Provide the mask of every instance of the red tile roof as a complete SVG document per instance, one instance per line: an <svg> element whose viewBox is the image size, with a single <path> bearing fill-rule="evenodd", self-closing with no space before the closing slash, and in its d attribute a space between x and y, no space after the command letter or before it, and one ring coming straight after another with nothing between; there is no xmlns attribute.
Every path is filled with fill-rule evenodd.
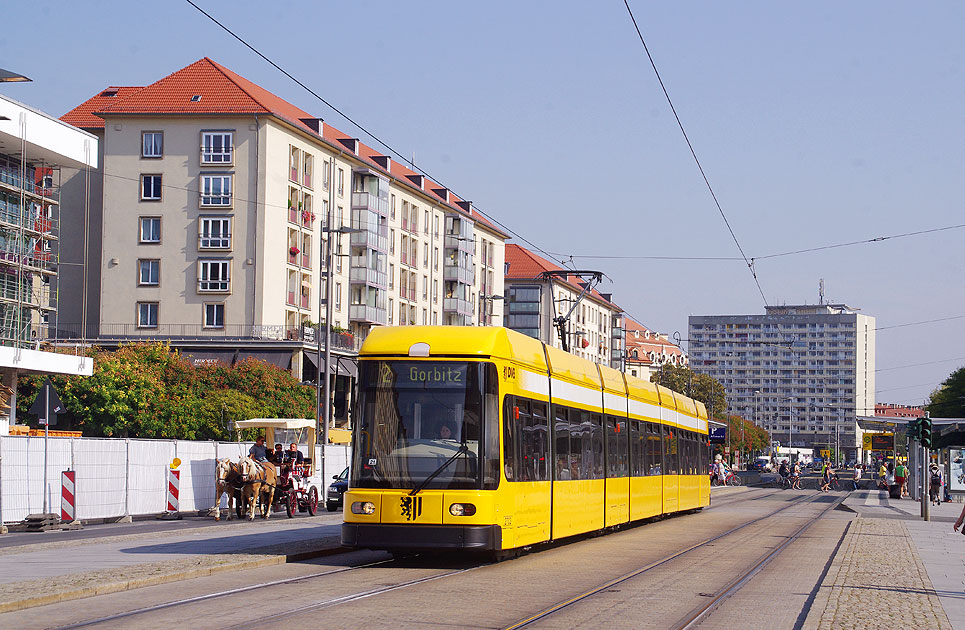
<svg viewBox="0 0 965 630"><path fill-rule="evenodd" d="M105 124L104 119L92 113L98 111L117 101L124 99L142 89L142 87L120 86L109 86L81 104L60 117L62 121L82 129L103 129Z"/></svg>
<svg viewBox="0 0 965 630"><path fill-rule="evenodd" d="M686 362L687 358L681 348L643 325L626 316L624 323L626 334L625 342L628 362L653 365L656 361L651 361L649 355L651 351L656 356L664 355L682 357ZM637 356L633 357L633 350L637 350ZM646 333L650 335L648 340ZM638 333L635 337L634 332Z"/></svg>
<svg viewBox="0 0 965 630"><path fill-rule="evenodd" d="M246 79L206 57L124 97L96 103L87 112L99 112L109 115L140 114L264 114L278 117L299 130L320 138L336 149L351 153L347 142L351 137L328 124L323 124L320 133L301 120L318 118ZM423 189L416 186L408 176L420 175L392 159L388 174L405 186L417 190L463 214L469 214L474 221L505 237L510 236L474 210L468 212L457 205L461 200L452 193L448 202L436 190L444 187L426 178ZM357 158L375 169L386 172L372 157L381 155L373 148L358 141ZM92 103L92 99L80 107L85 107ZM98 126L103 127L103 119Z"/></svg>
<svg viewBox="0 0 965 630"><path fill-rule="evenodd" d="M507 280L517 279L524 280L536 279L543 271L550 271L563 270L560 266L552 263L516 243L506 243L505 260L508 266L505 276ZM583 290L584 286L580 277L567 275L555 278L565 284L572 290L579 292ZM602 296L595 288L589 293L596 301L601 302L619 313L622 309L616 304Z"/></svg>

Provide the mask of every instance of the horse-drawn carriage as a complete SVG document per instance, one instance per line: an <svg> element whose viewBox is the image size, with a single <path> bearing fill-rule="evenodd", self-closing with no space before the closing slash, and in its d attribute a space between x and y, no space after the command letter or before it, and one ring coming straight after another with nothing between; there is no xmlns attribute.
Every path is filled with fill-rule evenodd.
<svg viewBox="0 0 965 630"><path fill-rule="evenodd" d="M245 454L237 464L225 459L217 461L216 503L213 509L216 520L220 520L220 497L226 492L229 498L228 517L230 521L233 502L238 518L244 518L246 510L250 521L257 507L266 520L272 511L285 509L288 517L293 517L296 512L306 512L310 515L316 515L319 498L319 481L316 476L313 456L315 449L315 421L310 419L253 419L235 422L236 429L258 428L265 437L267 444L282 443L306 444L308 452L300 462L288 460L263 462L256 462Z"/></svg>

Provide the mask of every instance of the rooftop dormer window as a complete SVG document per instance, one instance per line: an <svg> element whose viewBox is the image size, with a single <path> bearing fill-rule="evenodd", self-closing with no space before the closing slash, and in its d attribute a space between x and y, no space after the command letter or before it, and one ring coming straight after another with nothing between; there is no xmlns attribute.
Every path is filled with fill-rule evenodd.
<svg viewBox="0 0 965 630"><path fill-rule="evenodd" d="M200 102L202 98L202 95L193 95L190 100L192 102Z"/></svg>

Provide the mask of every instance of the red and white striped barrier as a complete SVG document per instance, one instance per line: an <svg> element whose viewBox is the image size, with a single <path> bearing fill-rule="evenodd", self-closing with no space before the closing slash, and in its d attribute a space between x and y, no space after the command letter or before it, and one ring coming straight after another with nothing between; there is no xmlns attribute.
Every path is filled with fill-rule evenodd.
<svg viewBox="0 0 965 630"><path fill-rule="evenodd" d="M68 522L75 520L75 471L62 471L62 490L61 513L61 521Z"/></svg>
<svg viewBox="0 0 965 630"><path fill-rule="evenodd" d="M179 512L179 483L180 471L176 470L169 470L170 475L168 481L167 502L167 506L166 510L169 512Z"/></svg>

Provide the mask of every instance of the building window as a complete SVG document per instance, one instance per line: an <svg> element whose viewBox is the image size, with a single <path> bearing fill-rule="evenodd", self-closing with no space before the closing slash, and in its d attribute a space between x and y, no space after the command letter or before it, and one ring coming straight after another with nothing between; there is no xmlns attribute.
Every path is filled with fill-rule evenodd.
<svg viewBox="0 0 965 630"><path fill-rule="evenodd" d="M140 243L161 243L161 221L160 217L140 217L139 239Z"/></svg>
<svg viewBox="0 0 965 630"><path fill-rule="evenodd" d="M390 228L389 235L389 250L390 255L395 255L395 230Z"/></svg>
<svg viewBox="0 0 965 630"><path fill-rule="evenodd" d="M341 283L336 282L334 285L334 306L335 310L341 310Z"/></svg>
<svg viewBox="0 0 965 630"><path fill-rule="evenodd" d="M309 188L313 188L313 155L306 152L304 154L302 176L302 185Z"/></svg>
<svg viewBox="0 0 965 630"><path fill-rule="evenodd" d="M138 282L139 286L155 286L159 285L159 273L160 261L156 259L143 259L138 261Z"/></svg>
<svg viewBox="0 0 965 630"><path fill-rule="evenodd" d="M300 155L300 149L290 145L290 153L289 176L290 181L298 182Z"/></svg>
<svg viewBox="0 0 965 630"><path fill-rule="evenodd" d="M388 267L389 268L388 279L388 287L390 290L394 288L395 266L391 262Z"/></svg>
<svg viewBox="0 0 965 630"><path fill-rule="evenodd" d="M428 270L429 262L429 255L430 247L428 243L425 243L423 250L423 268Z"/></svg>
<svg viewBox="0 0 965 630"><path fill-rule="evenodd" d="M163 132L142 132L142 152L141 156L145 158L161 158L163 155Z"/></svg>
<svg viewBox="0 0 965 630"><path fill-rule="evenodd" d="M387 311L388 315L388 324L389 326L393 325L394 317L394 300L390 298L388 301L388 307Z"/></svg>
<svg viewBox="0 0 965 630"><path fill-rule="evenodd" d="M206 303L204 306L204 313L203 326L206 328L224 328L224 321L225 305L222 303Z"/></svg>
<svg viewBox="0 0 965 630"><path fill-rule="evenodd" d="M325 190L329 189L330 182L331 166L331 162L326 159L323 163L323 168L322 172L323 180L322 185Z"/></svg>
<svg viewBox="0 0 965 630"><path fill-rule="evenodd" d="M424 232L425 234L429 234L430 227L429 216L429 210L425 210L424 213Z"/></svg>
<svg viewBox="0 0 965 630"><path fill-rule="evenodd" d="M226 249L230 248L230 219L226 217L209 218L204 217L200 218L199 233L199 249Z"/></svg>
<svg viewBox="0 0 965 630"><path fill-rule="evenodd" d="M393 193L390 197L390 218L395 221L396 215L396 197Z"/></svg>
<svg viewBox="0 0 965 630"><path fill-rule="evenodd" d="M337 193L340 197L343 196L344 190L344 169L338 169L337 178Z"/></svg>
<svg viewBox="0 0 965 630"><path fill-rule="evenodd" d="M202 175L201 206L230 206L232 201L231 194L232 175Z"/></svg>
<svg viewBox="0 0 965 630"><path fill-rule="evenodd" d="M161 175L141 175L141 200L161 200L162 179Z"/></svg>
<svg viewBox="0 0 965 630"><path fill-rule="evenodd" d="M202 132L201 164L228 164L232 163L232 132Z"/></svg>
<svg viewBox="0 0 965 630"><path fill-rule="evenodd" d="M138 327L145 328L157 328L158 324L158 316L159 304L156 302L138 302L137 307Z"/></svg>
<svg viewBox="0 0 965 630"><path fill-rule="evenodd" d="M229 276L229 269L230 261L226 260L200 260L199 265L198 288L199 292L225 292L229 290L230 277Z"/></svg>

